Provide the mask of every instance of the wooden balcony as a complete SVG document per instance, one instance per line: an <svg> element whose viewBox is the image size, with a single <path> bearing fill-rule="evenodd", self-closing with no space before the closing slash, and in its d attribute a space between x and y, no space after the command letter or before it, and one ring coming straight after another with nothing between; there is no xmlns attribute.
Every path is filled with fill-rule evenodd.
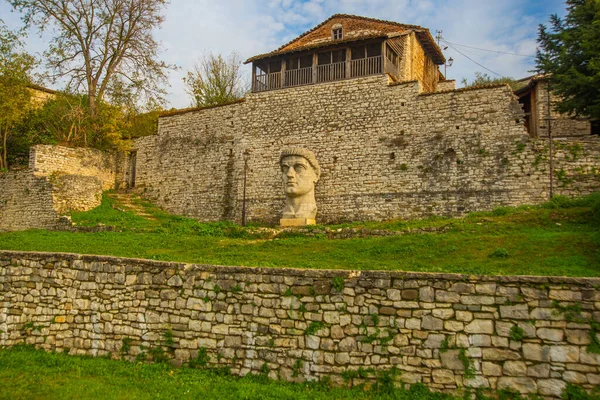
<svg viewBox="0 0 600 400"><path fill-rule="evenodd" d="M281 71L268 73L256 73L252 88L253 92L259 92L291 87L307 85L313 84L381 74L392 71L394 66L386 64L384 72L384 56L375 56L320 65L314 62L312 66L288 70L282 69Z"/></svg>

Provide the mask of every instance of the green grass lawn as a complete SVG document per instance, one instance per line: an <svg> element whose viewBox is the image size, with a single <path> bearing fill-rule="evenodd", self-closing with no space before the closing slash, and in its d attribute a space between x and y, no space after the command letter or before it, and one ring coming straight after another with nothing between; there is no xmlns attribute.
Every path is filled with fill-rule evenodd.
<svg viewBox="0 0 600 400"><path fill-rule="evenodd" d="M105 195L101 206L89 212L73 214L72 218L77 224L91 226L100 223L117 227L115 232L78 233L36 230L0 233L0 249L99 254L173 261L227 265L332 269L386 270L420 271L502 275L600 276L600 193L570 201L561 197L541 206L526 206L515 208L499 208L489 213L473 213L463 218L431 218L422 220L361 223L331 226L332 229L347 227L390 230L404 232L402 236L373 237L331 240L324 233L309 237L303 234L285 233L274 239L268 237L257 227L243 228L229 222L204 224L187 218L170 215L140 199L135 200L153 219L143 218ZM411 230L424 228L445 229L442 233L410 234Z"/></svg>

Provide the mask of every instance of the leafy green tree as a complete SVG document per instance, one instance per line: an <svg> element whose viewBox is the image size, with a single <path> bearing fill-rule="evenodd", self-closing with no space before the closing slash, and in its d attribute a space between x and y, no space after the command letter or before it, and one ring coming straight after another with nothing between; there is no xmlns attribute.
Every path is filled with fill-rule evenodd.
<svg viewBox="0 0 600 400"><path fill-rule="evenodd" d="M42 107L32 111L21 128L25 136L32 138L31 144L49 142L69 146L92 147L102 149L118 149L125 150L130 147L130 142L123 138L123 133L128 129L130 122L127 114L121 106L101 102L97 104L96 116L92 116L89 107L86 96L79 94L58 93L54 99L47 101Z"/></svg>
<svg viewBox="0 0 600 400"><path fill-rule="evenodd" d="M18 35L8 30L0 19L0 135L1 139L0 146L0 169L8 169L8 145L9 139L14 133L15 126L24 118L31 103L31 92L28 86L31 82L31 74L35 65L35 58L23 51Z"/></svg>
<svg viewBox="0 0 600 400"><path fill-rule="evenodd" d="M488 85L501 84L507 84L513 89L511 90L516 90L524 86L525 84L511 77L500 77L494 78L488 75L487 73L475 72L475 78L469 83L466 77L461 80L464 87L472 87Z"/></svg>
<svg viewBox="0 0 600 400"><path fill-rule="evenodd" d="M149 98L161 100L165 92L163 85L166 84L167 72L173 67L158 59L159 43L153 38L153 33L162 23L164 19L162 12L168 1L160 0L8 0L15 10L22 12L25 26L35 25L43 32L46 28L55 34L49 48L45 53L46 64L53 73L53 77L67 79L67 89L74 93L83 92L92 118L99 112L99 104L114 91L126 91L138 98Z"/></svg>
<svg viewBox="0 0 600 400"><path fill-rule="evenodd" d="M227 59L220 55L215 55L210 53L202 57L187 74L183 79L186 86L186 91L192 96L194 105L198 107L212 106L226 103L237 100L242 97L246 90L242 82L242 78L240 69L241 63L239 55L234 52Z"/></svg>
<svg viewBox="0 0 600 400"><path fill-rule="evenodd" d="M536 57L536 71L551 75L550 85L551 91L559 97L556 106L558 112L576 115L588 116L594 119L600 119L600 0L566 0L568 13L563 20L555 14L550 16L550 28L540 24L538 39L539 46Z"/></svg>

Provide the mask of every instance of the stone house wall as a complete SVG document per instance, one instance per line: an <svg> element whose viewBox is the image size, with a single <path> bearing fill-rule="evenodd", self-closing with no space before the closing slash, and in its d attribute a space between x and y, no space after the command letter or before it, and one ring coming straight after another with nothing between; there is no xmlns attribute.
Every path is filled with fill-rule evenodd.
<svg viewBox="0 0 600 400"><path fill-rule="evenodd" d="M556 97L550 94L550 112L552 136L557 138L582 137L589 137L591 133L591 124L589 120L583 118L577 119L569 118L563 114L557 112L554 108L556 101ZM540 137L548 137L548 82L544 80L537 80L535 84L535 93L537 112L537 135Z"/></svg>
<svg viewBox="0 0 600 400"><path fill-rule="evenodd" d="M411 41L411 61L412 65L411 70L412 74L404 80L418 80L422 83L422 87L425 92L433 92L437 91L439 72L438 66L433 62L431 58L426 55L424 50L417 38L415 33L410 33L412 34L406 38Z"/></svg>
<svg viewBox="0 0 600 400"><path fill-rule="evenodd" d="M460 215L470 211L491 209L495 207L547 201L549 193L548 143L528 137L525 131L522 110L511 90L505 85L437 93L422 93L419 81L389 84L386 77L378 76L266 92L248 94L245 101L225 106L179 113L159 118L159 135L136 140L138 166L136 180L147 196L169 211L207 221L223 219L240 220L242 202L244 163L242 155L247 149L250 153L247 175L247 214L250 220L278 222L285 200L282 192L278 162L281 149L287 146L302 146L314 151L323 171L316 188L319 223L347 220L373 220L420 217L430 215ZM594 166L598 165L599 143L582 141L575 163L566 148L556 150L554 170L561 173L564 194L584 194L598 189L600 180Z"/></svg>
<svg viewBox="0 0 600 400"><path fill-rule="evenodd" d="M384 371L397 367L401 373L396 379L410 384L421 382L435 390L455 392L462 387L479 387L489 391L508 389L558 399L567 383L581 385L588 390L600 384L600 355L592 344L600 339L596 326L600 319L600 278L482 276L426 273L279 269L207 266L87 255L0 251L0 346L10 346L25 342L47 350L120 358L125 340L131 347L124 356L133 361L139 353L161 345L177 366L192 360L203 348L209 358L209 366L230 367L234 374L258 373L268 369L268 376L293 381L316 380L329 376L336 384L344 384L342 373L360 368ZM164 346L165 331L173 334L173 346Z"/></svg>

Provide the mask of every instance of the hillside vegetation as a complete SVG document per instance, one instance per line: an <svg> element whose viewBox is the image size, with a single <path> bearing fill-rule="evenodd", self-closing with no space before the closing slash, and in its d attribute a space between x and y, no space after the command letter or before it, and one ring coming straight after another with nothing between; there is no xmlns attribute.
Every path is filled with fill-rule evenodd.
<svg viewBox="0 0 600 400"><path fill-rule="evenodd" d="M114 227L114 231L78 232L32 230L28 231L0 233L0 249L98 254L206 264L333 269L387 270L420 271L502 275L600 276L600 193L576 199L557 197L550 202L539 206L504 207L488 212L472 213L463 218L432 218L420 220L359 223L285 231L259 226L241 227L231 222L201 223L191 219L168 214L139 197L129 197L126 202L121 195L106 193L100 206L92 211L72 214L72 220L80 226L94 226L98 224ZM345 235L352 238L338 239Z"/></svg>

